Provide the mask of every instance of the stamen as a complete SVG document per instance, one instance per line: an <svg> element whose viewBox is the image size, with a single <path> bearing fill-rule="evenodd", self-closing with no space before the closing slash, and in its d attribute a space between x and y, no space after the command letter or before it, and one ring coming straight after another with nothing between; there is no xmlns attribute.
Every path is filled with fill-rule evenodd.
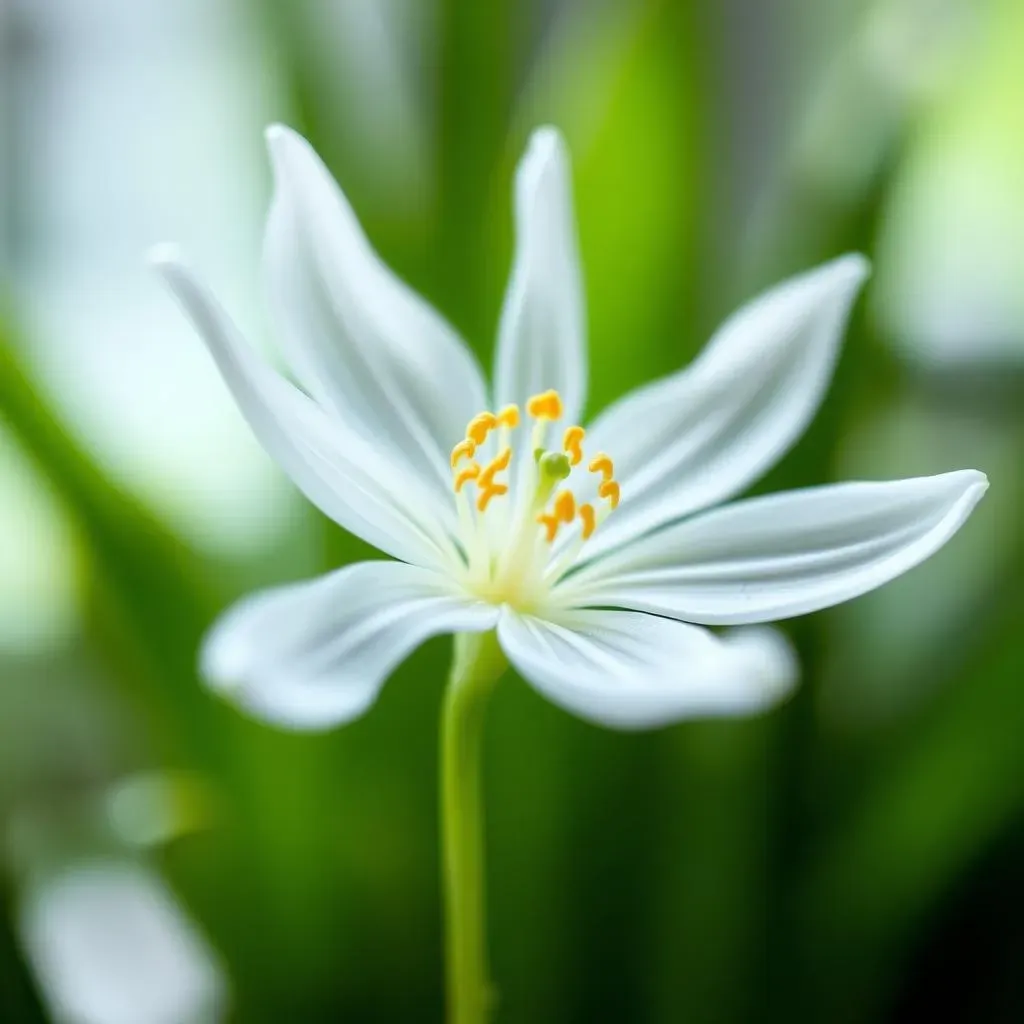
<svg viewBox="0 0 1024 1024"><path fill-rule="evenodd" d="M496 416L496 425L514 429L519 425L520 419L520 414L518 406L513 403L502 408Z"/></svg>
<svg viewBox="0 0 1024 1024"><path fill-rule="evenodd" d="M478 484L482 488L490 488L493 484L493 479L496 473L500 472L508 468L512 455L512 451L511 447L505 447L501 453L484 468L480 474Z"/></svg>
<svg viewBox="0 0 1024 1024"><path fill-rule="evenodd" d="M539 420L548 420L553 421L561 418L563 411L562 401L557 391L550 390L529 398L527 405L527 412L533 418Z"/></svg>
<svg viewBox="0 0 1024 1024"><path fill-rule="evenodd" d="M474 480L480 476L481 472L481 468L479 464L475 462L471 462L468 466L456 475L454 483L454 490L458 494L467 482Z"/></svg>
<svg viewBox="0 0 1024 1024"><path fill-rule="evenodd" d="M582 442L585 436L585 432L583 428L577 425L566 428L563 437L563 448L570 458L570 464L573 466L579 464L583 457Z"/></svg>
<svg viewBox="0 0 1024 1024"><path fill-rule="evenodd" d="M497 425L497 419L493 413L483 411L472 419L466 429L466 437L477 445L483 445L489 433Z"/></svg>
<svg viewBox="0 0 1024 1024"><path fill-rule="evenodd" d="M584 503L579 506L577 510L578 515L583 524L581 532L582 539L585 541L592 535L596 528L596 516L595 511L592 505L588 503Z"/></svg>
<svg viewBox="0 0 1024 1024"><path fill-rule="evenodd" d="M476 505L479 512L484 513L492 498L503 495L508 493L508 486L501 484L492 484L489 488L481 492L478 497Z"/></svg>
<svg viewBox="0 0 1024 1024"><path fill-rule="evenodd" d="M572 423L562 431L561 450L549 450L547 436L552 424L564 417L564 405L558 391L550 390L531 396L523 410L532 420L530 437L522 444L523 472L499 480L500 474L511 472L515 456L510 432L522 425L521 406L509 403L496 412L482 411L467 424L465 435L451 450L450 457L461 539L469 582L492 599L529 604L541 598L535 590L561 578L574 564L583 545L620 503L621 491L610 456L601 451L588 461L584 451L585 430ZM597 494L603 503L579 503L569 484L575 467L582 465L598 476ZM484 524L482 517L494 499L515 492L507 510L499 509L500 522ZM487 443L498 454L488 461L476 459ZM549 550L565 527L571 532L557 548ZM477 486L471 503L464 490L471 481Z"/></svg>
<svg viewBox="0 0 1024 1024"><path fill-rule="evenodd" d="M615 480L605 480L598 486L598 495L608 501L612 509L617 508L621 497L620 486Z"/></svg>
<svg viewBox="0 0 1024 1024"><path fill-rule="evenodd" d="M553 508L553 512L556 518L560 521L567 524L572 522L575 517L576 509L575 498L571 491L567 490L563 490L558 495L555 500Z"/></svg>
<svg viewBox="0 0 1024 1024"><path fill-rule="evenodd" d="M536 516L536 521L545 527L545 539L548 544L552 544L556 536L560 524L557 516L542 513Z"/></svg>
<svg viewBox="0 0 1024 1024"><path fill-rule="evenodd" d="M461 441L452 449L451 456L451 466L454 470L460 460L464 457L472 459L475 453L476 447L475 443L468 438Z"/></svg>
<svg viewBox="0 0 1024 1024"><path fill-rule="evenodd" d="M604 481L611 481L614 475L614 469L612 460L607 454L602 452L595 456L591 461L588 468L590 472L601 472Z"/></svg>

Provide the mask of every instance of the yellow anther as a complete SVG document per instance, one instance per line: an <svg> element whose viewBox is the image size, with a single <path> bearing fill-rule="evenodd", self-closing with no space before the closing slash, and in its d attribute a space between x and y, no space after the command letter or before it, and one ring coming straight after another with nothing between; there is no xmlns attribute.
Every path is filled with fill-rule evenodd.
<svg viewBox="0 0 1024 1024"><path fill-rule="evenodd" d="M596 516L595 511L592 505L588 503L584 503L579 506L577 512L583 524L581 534L583 540L587 540L593 533L596 528Z"/></svg>
<svg viewBox="0 0 1024 1024"><path fill-rule="evenodd" d="M605 480L598 486L598 495L608 501L612 509L617 508L620 500L620 485L615 480Z"/></svg>
<svg viewBox="0 0 1024 1024"><path fill-rule="evenodd" d="M486 489L492 486L495 474L508 468L512 455L512 451L511 447L505 447L502 452L483 469L479 478L479 486Z"/></svg>
<svg viewBox="0 0 1024 1024"><path fill-rule="evenodd" d="M466 429L466 438L478 445L483 445L489 433L497 425L497 418L491 412L482 412L472 419Z"/></svg>
<svg viewBox="0 0 1024 1024"><path fill-rule="evenodd" d="M585 432L583 428L579 426L570 426L565 430L563 438L563 449L569 456L570 460L570 464L574 466L580 463L583 457L582 442L585 436Z"/></svg>
<svg viewBox="0 0 1024 1024"><path fill-rule="evenodd" d="M554 516L560 521L567 524L572 522L575 517L576 511L576 505L574 496L570 490L564 490L559 493L554 502L553 509Z"/></svg>
<svg viewBox="0 0 1024 1024"><path fill-rule="evenodd" d="M508 486L501 484L492 484L491 486L481 491L477 499L477 510L482 513L485 512L492 498L506 494L508 491Z"/></svg>
<svg viewBox="0 0 1024 1024"><path fill-rule="evenodd" d="M590 472L600 472L605 482L611 481L614 475L614 468L611 458L606 454L602 452L595 456L590 462L588 467Z"/></svg>
<svg viewBox="0 0 1024 1024"><path fill-rule="evenodd" d="M474 480L480 476L481 472L481 468L477 462L472 462L455 476L454 489L458 494L467 482Z"/></svg>
<svg viewBox="0 0 1024 1024"><path fill-rule="evenodd" d="M510 404L501 409L496 416L496 424L511 429L515 428L519 425L520 419L520 412L518 406L514 404Z"/></svg>
<svg viewBox="0 0 1024 1024"><path fill-rule="evenodd" d="M463 457L472 459L475 453L476 446L474 442L468 438L461 441L452 449L451 456L451 467L454 469Z"/></svg>
<svg viewBox="0 0 1024 1024"><path fill-rule="evenodd" d="M557 534L560 522L556 515L551 515L542 513L536 516L536 521L545 527L545 538L548 544L553 543Z"/></svg>
<svg viewBox="0 0 1024 1024"><path fill-rule="evenodd" d="M561 418L563 410L562 401L557 391L550 390L529 398L527 405L527 412L533 419L556 420Z"/></svg>

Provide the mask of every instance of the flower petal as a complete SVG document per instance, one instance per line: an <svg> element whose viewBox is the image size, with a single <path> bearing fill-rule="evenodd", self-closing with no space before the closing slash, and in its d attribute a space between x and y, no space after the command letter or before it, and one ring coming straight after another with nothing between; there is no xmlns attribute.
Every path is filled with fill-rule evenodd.
<svg viewBox="0 0 1024 1024"><path fill-rule="evenodd" d="M779 700L795 683L797 672L794 656L781 634L769 629L745 630L721 639L703 628L653 616L627 611L583 610L564 612L553 622L504 610L498 626L499 642L514 666L539 692L569 711L589 721L615 728L634 729L655 727L688 718L747 714L762 710Z"/></svg>
<svg viewBox="0 0 1024 1024"><path fill-rule="evenodd" d="M285 127L273 126L266 133L277 185L266 230L264 254L267 289L289 361L300 381L319 402L367 439L386 449L416 475L423 487L439 491L450 501L449 455L471 418L486 408L486 387L473 355L444 320L384 265L369 243L342 192L307 140Z"/></svg>
<svg viewBox="0 0 1024 1024"><path fill-rule="evenodd" d="M565 422L578 423L586 397L586 354L584 304L578 248L572 204L569 160L565 143L558 131L549 127L535 131L517 172L515 202L517 248L499 325L495 371L496 405L523 404L530 396L555 388L563 399Z"/></svg>
<svg viewBox="0 0 1024 1024"><path fill-rule="evenodd" d="M868 272L868 263L860 255L848 255L786 282L763 294L727 320L690 368L632 392L600 415L588 432L588 448L612 454L622 493L622 505L593 538L592 554L612 549L625 541L738 494L772 466L802 434L820 404L832 374L849 309Z"/></svg>
<svg viewBox="0 0 1024 1024"><path fill-rule="evenodd" d="M34 859L28 884L22 898L17 919L21 938L49 1011L43 1019L78 1024L171 1024L175 1022L214 1022L228 1019L229 988L224 967L197 927L156 871L123 857L70 859L66 855L45 868Z"/></svg>
<svg viewBox="0 0 1024 1024"><path fill-rule="evenodd" d="M496 624L498 609L461 595L441 574L396 562L365 562L351 565L316 580L274 588L242 600L218 622L207 639L202 656L202 672L211 685L257 717L288 728L320 730L349 721L367 711L388 676L420 643L437 634L486 631Z"/></svg>
<svg viewBox="0 0 1024 1024"><path fill-rule="evenodd" d="M899 576L937 551L962 525L987 488L987 479L980 471L964 470L936 476L883 483L852 483L795 491L746 500L715 510L643 538L587 566L564 582L560 597L575 604L625 607L708 625L768 622L808 613L857 597Z"/></svg>
<svg viewBox="0 0 1024 1024"><path fill-rule="evenodd" d="M441 503L397 471L380 453L326 415L312 400L278 375L246 343L225 311L182 261L172 247L160 247L151 254L151 260L206 343L238 405L261 444L313 503L341 526L388 553L411 562L438 567L448 565L456 558L451 538L456 526L453 501Z"/></svg>

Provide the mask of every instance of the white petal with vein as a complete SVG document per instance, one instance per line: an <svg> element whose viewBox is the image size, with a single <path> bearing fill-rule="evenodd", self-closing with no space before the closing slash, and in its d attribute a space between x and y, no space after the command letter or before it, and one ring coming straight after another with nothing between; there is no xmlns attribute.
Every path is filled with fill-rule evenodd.
<svg viewBox="0 0 1024 1024"><path fill-rule="evenodd" d="M276 186L265 238L264 254L267 288L284 347L294 371L306 388L328 409L414 474L421 486L450 500L449 454L471 418L485 408L487 390L473 355L441 316L390 271L370 245L344 195L308 142L291 130L275 125L267 133Z"/></svg>
<svg viewBox="0 0 1024 1024"><path fill-rule="evenodd" d="M615 728L634 729L655 727L688 718L745 714L764 709L783 697L795 682L797 671L794 656L780 633L765 629L740 631L723 639L698 626L627 611L589 610L566 612L549 621L505 611L498 625L499 641L514 666L538 691L563 708L590 721Z"/></svg>
<svg viewBox="0 0 1024 1024"><path fill-rule="evenodd" d="M203 647L202 672L214 688L222 692L257 717L288 728L323 730L359 717L374 702L387 677L420 643L437 634L486 631L495 625L499 610L459 594L442 575L413 566L384 561L357 563L316 580L274 588L242 600L217 623Z"/></svg>
<svg viewBox="0 0 1024 1024"><path fill-rule="evenodd" d="M500 321L496 355L495 378L496 405L523 404L530 396L551 389L558 390L564 402L565 422L578 422L586 397L586 359L583 291L571 192L569 158L563 138L553 127L536 130L517 172L515 202L517 244L513 267Z"/></svg>
<svg viewBox="0 0 1024 1024"><path fill-rule="evenodd" d="M337 523L387 553L415 563L436 566L449 565L454 557L451 536L456 527L453 502L438 502L378 451L326 414L315 402L277 374L248 345L222 307L184 264L172 248L160 247L150 257L204 340L239 407L261 444L311 501Z"/></svg>
<svg viewBox="0 0 1024 1024"><path fill-rule="evenodd" d="M818 408L829 384L851 305L868 272L867 262L859 255L848 255L772 288L728 319L691 367L632 392L600 415L589 431L588 450L604 450L613 456L623 495L622 505L594 537L590 552L594 555L695 511L733 497L767 471L802 434Z"/></svg>
<svg viewBox="0 0 1024 1024"><path fill-rule="evenodd" d="M937 551L959 529L988 487L984 474L970 469L936 476L881 483L848 483L754 498L723 507L648 536L586 566L563 584L559 599L572 604L623 607L705 624L735 624L767 622L809 613L857 597L901 575Z"/></svg>

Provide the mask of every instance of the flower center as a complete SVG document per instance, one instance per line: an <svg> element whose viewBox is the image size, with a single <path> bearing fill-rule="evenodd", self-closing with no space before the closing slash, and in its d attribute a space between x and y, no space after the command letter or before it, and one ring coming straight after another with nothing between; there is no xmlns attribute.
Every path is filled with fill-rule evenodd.
<svg viewBox="0 0 1024 1024"><path fill-rule="evenodd" d="M587 459L584 452L585 429L575 424L563 429L560 449L547 449L549 429L563 416L563 403L557 391L550 390L529 398L525 411L533 426L529 438L512 436L522 426L519 406L509 405L495 413L483 411L468 423L464 437L451 451L451 465L460 525L460 541L465 561L465 583L475 594L493 603L507 603L521 610L536 609L561 577L573 566L584 544L619 503L620 491L611 458L602 451Z"/></svg>

